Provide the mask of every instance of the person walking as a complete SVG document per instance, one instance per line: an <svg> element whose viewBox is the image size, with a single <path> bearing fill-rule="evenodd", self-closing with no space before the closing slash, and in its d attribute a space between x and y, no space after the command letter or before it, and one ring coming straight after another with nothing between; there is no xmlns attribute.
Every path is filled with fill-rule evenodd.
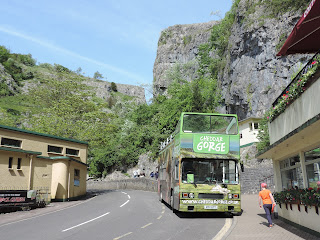
<svg viewBox="0 0 320 240"><path fill-rule="evenodd" d="M271 192L267 188L267 184L265 183L261 183L261 187L262 189L259 193L259 204L260 208L262 208L262 204L266 214L270 229L273 225L271 215L273 205L275 206L276 204L273 197Z"/></svg>

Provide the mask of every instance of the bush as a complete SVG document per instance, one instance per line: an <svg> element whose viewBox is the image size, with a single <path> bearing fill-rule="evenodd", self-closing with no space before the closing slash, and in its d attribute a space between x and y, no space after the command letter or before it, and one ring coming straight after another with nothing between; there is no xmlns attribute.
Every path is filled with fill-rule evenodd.
<svg viewBox="0 0 320 240"><path fill-rule="evenodd" d="M54 64L54 67L57 72L62 73L72 73L70 72L72 71L67 68L59 64Z"/></svg>
<svg viewBox="0 0 320 240"><path fill-rule="evenodd" d="M10 55L10 51L6 48L4 46L0 46L0 63L2 63L8 60Z"/></svg>
<svg viewBox="0 0 320 240"><path fill-rule="evenodd" d="M113 82L111 82L111 90L115 92L117 92L117 85Z"/></svg>

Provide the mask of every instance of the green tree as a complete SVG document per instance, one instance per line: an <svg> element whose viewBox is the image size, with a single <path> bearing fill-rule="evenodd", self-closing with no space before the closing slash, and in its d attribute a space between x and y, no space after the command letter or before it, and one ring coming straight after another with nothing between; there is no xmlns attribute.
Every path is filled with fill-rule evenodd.
<svg viewBox="0 0 320 240"><path fill-rule="evenodd" d="M10 55L10 51L5 47L4 46L0 46L0 63L2 63L8 60L8 59Z"/></svg>
<svg viewBox="0 0 320 240"><path fill-rule="evenodd" d="M117 85L113 82L111 82L111 90L115 92L117 92Z"/></svg>
<svg viewBox="0 0 320 240"><path fill-rule="evenodd" d="M93 78L99 80L103 79L103 75L97 71L94 73L94 74Z"/></svg>

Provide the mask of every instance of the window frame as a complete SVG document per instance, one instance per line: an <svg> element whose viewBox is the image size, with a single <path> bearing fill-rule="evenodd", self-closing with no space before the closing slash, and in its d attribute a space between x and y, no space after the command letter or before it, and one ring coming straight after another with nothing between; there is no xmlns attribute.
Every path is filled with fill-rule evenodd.
<svg viewBox="0 0 320 240"><path fill-rule="evenodd" d="M2 146L16 148L21 148L22 144L22 140L14 139L13 138L1 137L1 140L0 145ZM19 143L18 145L10 144L2 142L6 140L13 141Z"/></svg>
<svg viewBox="0 0 320 240"><path fill-rule="evenodd" d="M9 157L8 168L9 170L14 168L12 168L13 166L13 157Z"/></svg>
<svg viewBox="0 0 320 240"><path fill-rule="evenodd" d="M17 170L22 170L21 167L22 158L18 158L17 166Z"/></svg>
<svg viewBox="0 0 320 240"><path fill-rule="evenodd" d="M47 150L48 153L57 154L63 154L63 147L51 145L48 145ZM54 149L49 149L51 148L56 148L61 150L60 152L54 151L50 151Z"/></svg>

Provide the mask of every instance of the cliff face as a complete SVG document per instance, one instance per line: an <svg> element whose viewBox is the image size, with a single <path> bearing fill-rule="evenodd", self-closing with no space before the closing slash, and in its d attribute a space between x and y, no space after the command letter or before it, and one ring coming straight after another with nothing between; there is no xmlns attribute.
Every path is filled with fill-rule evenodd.
<svg viewBox="0 0 320 240"><path fill-rule="evenodd" d="M298 71L300 66L308 61L308 56L304 55L297 55L282 57L276 57L277 51L276 47L280 40L280 36L288 36L295 24L301 16L301 13L287 13L279 19L264 18L263 20L259 20L266 11L264 6L256 6L255 12L248 16L247 14L248 6L246 1L240 1L235 22L232 29L229 41L229 54L226 67L223 72L220 79L227 112L236 113L241 119L253 116L262 117L266 109L270 108L272 103L281 93L285 86L290 83L292 74Z"/></svg>
<svg viewBox="0 0 320 240"><path fill-rule="evenodd" d="M212 26L218 22L212 20L211 22L205 23L182 25L178 25L172 26L162 31L158 43L157 56L154 64L153 73L154 78L153 87L154 95L165 94L167 89L170 84L170 80L166 78L166 71L170 69L174 64L178 63L185 64L190 63L183 74L186 80L190 81L196 78L196 73L198 68L196 60L198 49L201 44L207 43L211 33Z"/></svg>
<svg viewBox="0 0 320 240"><path fill-rule="evenodd" d="M241 0L238 7L234 24L231 31L228 51L225 53L227 61L226 66L219 76L219 80L224 100L223 106L219 110L220 112L235 113L242 119L252 116L259 117L263 116L264 112L271 107L272 102L277 98L284 88L291 80L291 75L299 70L299 68L304 65L310 56L304 55L296 55L284 57L276 57L277 50L276 46L280 43L280 36L288 36L294 26L300 17L302 13L287 13L279 19L273 19L265 16L266 8L262 5L257 5L253 14L247 14L250 7L247 0ZM157 56L154 66L154 95L163 94L170 83L164 76L167 70L176 63L196 62L199 45L207 42L210 35L210 28L218 22L211 22L202 24L180 25L170 27L163 31L159 40ZM188 46L183 46L183 39L194 33L198 33L198 39L194 41L190 41ZM190 80L195 79L197 66L195 63L189 70L193 74L187 74Z"/></svg>

